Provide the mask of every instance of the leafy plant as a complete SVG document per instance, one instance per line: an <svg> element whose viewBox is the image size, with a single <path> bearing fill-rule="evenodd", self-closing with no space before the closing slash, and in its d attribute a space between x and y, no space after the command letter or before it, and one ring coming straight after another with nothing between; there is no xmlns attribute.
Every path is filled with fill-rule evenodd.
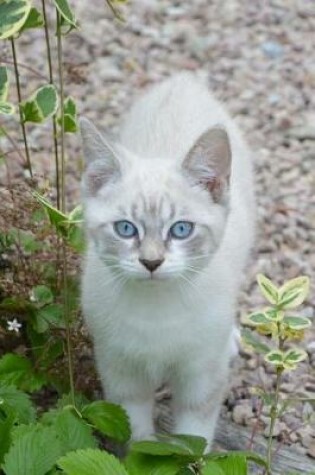
<svg viewBox="0 0 315 475"><path fill-rule="evenodd" d="M304 332L311 326L311 322L307 317L295 315L295 309L303 303L309 292L310 283L308 277L302 276L289 281L279 288L263 275L259 273L257 280L261 292L270 305L262 310L256 311L245 319L244 323L254 328L257 333L271 337L273 345L262 343L248 330L243 331L243 342L265 356L265 361L274 367L276 372L276 384L274 393L270 395L262 394L265 401L269 402L270 408L270 420L267 456L267 473L271 475L272 463L272 446L274 429L277 418L286 406L286 401L280 399L280 395L282 376L284 372L296 369L299 363L307 358L307 353L300 348L289 346L290 341L303 340ZM290 314L294 309L294 315Z"/></svg>

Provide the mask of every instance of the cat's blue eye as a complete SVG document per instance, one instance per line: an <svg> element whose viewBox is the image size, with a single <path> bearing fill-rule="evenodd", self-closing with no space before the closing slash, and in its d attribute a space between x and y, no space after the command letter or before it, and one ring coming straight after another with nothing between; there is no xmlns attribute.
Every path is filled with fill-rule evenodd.
<svg viewBox="0 0 315 475"><path fill-rule="evenodd" d="M139 234L136 226L132 223L126 220L122 220L120 221L116 221L114 224L114 229L119 236L123 238L131 238Z"/></svg>
<svg viewBox="0 0 315 475"><path fill-rule="evenodd" d="M194 224L192 222L186 221L178 221L171 226L170 231L170 235L172 238L179 239L184 239L188 238L191 234L194 228Z"/></svg>

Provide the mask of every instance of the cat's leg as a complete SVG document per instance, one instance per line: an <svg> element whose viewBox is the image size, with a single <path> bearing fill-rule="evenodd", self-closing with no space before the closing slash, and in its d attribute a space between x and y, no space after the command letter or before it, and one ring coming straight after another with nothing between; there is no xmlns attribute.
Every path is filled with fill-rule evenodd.
<svg viewBox="0 0 315 475"><path fill-rule="evenodd" d="M174 401L174 413L175 423L174 432L180 434L188 434L202 436L208 441L207 448L210 449L213 439L217 420L221 405L227 385L228 373L228 357L224 363L220 362L217 367L211 362L207 363L203 362L197 363L196 360L187 362L185 366L179 369L172 379L172 385Z"/></svg>
<svg viewBox="0 0 315 475"><path fill-rule="evenodd" d="M154 431L153 417L154 397L154 389L146 379L125 364L120 364L116 361L113 366L109 363L101 364L98 357L98 368L101 379L104 392L108 401L121 405L126 411L129 417L130 421L132 435L131 436L132 440L149 439L153 437Z"/></svg>

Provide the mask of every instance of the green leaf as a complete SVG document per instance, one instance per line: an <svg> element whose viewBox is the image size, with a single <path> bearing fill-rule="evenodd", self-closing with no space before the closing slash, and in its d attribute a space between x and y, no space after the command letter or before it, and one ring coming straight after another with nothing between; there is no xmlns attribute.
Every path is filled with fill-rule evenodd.
<svg viewBox="0 0 315 475"><path fill-rule="evenodd" d="M0 467L2 466L3 460L5 455L9 449L11 442L11 435L14 424L16 418L14 412L10 408L6 408L6 411L2 412L0 404ZM1 401L1 395L0 398Z"/></svg>
<svg viewBox="0 0 315 475"><path fill-rule="evenodd" d="M187 457L202 455L198 452L197 454L195 453L196 445L192 444L191 441L187 442L182 436L177 437L176 435L172 436L167 436L164 438L168 441L153 441L143 441L135 442L131 443L131 451L141 453L143 454L161 456L174 455L189 456ZM194 436L188 436L189 439ZM200 447L198 442L199 449Z"/></svg>
<svg viewBox="0 0 315 475"><path fill-rule="evenodd" d="M54 0L55 5L57 9L61 16L67 24L71 25L73 28L77 28L77 23L73 12L69 5L68 1L66 0Z"/></svg>
<svg viewBox="0 0 315 475"><path fill-rule="evenodd" d="M85 235L83 229L77 225L71 225L68 232L67 241L70 246L76 251L80 253L84 251L86 246L85 245Z"/></svg>
<svg viewBox="0 0 315 475"><path fill-rule="evenodd" d="M82 205L78 205L70 212L68 218L71 223L74 223L79 224L83 223L83 209Z"/></svg>
<svg viewBox="0 0 315 475"><path fill-rule="evenodd" d="M267 345L263 343L257 338L256 337L252 331L247 328L243 328L241 331L242 340L245 345L250 347L260 354L264 354L268 353L271 349Z"/></svg>
<svg viewBox="0 0 315 475"><path fill-rule="evenodd" d="M309 292L310 282L309 278L306 276L302 276L297 278L296 278L289 281L282 286L279 291L279 300L278 304L284 309L291 309L297 307L303 303Z"/></svg>
<svg viewBox="0 0 315 475"><path fill-rule="evenodd" d="M0 360L0 378L1 382L9 385L13 384L18 386L24 381L26 376L31 370L31 366L30 361L26 358L22 356L16 354L10 353L6 353Z"/></svg>
<svg viewBox="0 0 315 475"><path fill-rule="evenodd" d="M287 351L284 355L284 356L283 360L285 364L294 365L306 359L307 357L307 353L303 350L296 348Z"/></svg>
<svg viewBox="0 0 315 475"><path fill-rule="evenodd" d="M46 382L44 375L39 374L35 373L29 360L25 357L10 353L8 353L0 359L0 379L2 383L9 385L16 385L17 387L27 391L34 391L40 389Z"/></svg>
<svg viewBox="0 0 315 475"><path fill-rule="evenodd" d="M179 470L182 468L185 462L179 459L172 456L161 456L157 457L145 454L134 452L130 452L124 461L126 467L129 475L177 475Z"/></svg>
<svg viewBox="0 0 315 475"><path fill-rule="evenodd" d="M249 322L255 325L265 325L270 323L270 321L266 316L264 312L260 311L259 312L255 312L249 315L248 318Z"/></svg>
<svg viewBox="0 0 315 475"><path fill-rule="evenodd" d="M283 321L290 329L297 330L303 330L310 327L312 323L308 318L300 316L285 316L283 320Z"/></svg>
<svg viewBox="0 0 315 475"><path fill-rule="evenodd" d="M5 39L11 37L20 30L27 18L31 8L31 4L29 0L1 0L0 5L0 40Z"/></svg>
<svg viewBox="0 0 315 475"><path fill-rule="evenodd" d="M90 402L88 400L83 394L79 393L75 393L74 398L75 406L77 410L82 411L85 406ZM67 394L63 394L61 398L58 400L57 405L58 408L66 408L66 406L71 406L73 402L73 398L71 394Z"/></svg>
<svg viewBox="0 0 315 475"><path fill-rule="evenodd" d="M282 366L283 364L284 357L284 353L279 350L273 350L266 354L264 359L271 364L278 366Z"/></svg>
<svg viewBox="0 0 315 475"><path fill-rule="evenodd" d="M66 235L66 230L64 226L64 223L68 221L67 215L63 213L53 206L48 200L38 193L33 191L33 195L38 202L43 206L48 216L51 223L56 229L59 232L63 235Z"/></svg>
<svg viewBox="0 0 315 475"><path fill-rule="evenodd" d="M58 412L54 420L53 426L61 443L62 450L64 454L71 451L80 449L91 448L97 448L97 442L92 433L92 430L83 419L79 419L77 415L73 413L71 409L65 409Z"/></svg>
<svg viewBox="0 0 315 475"><path fill-rule="evenodd" d="M211 452L203 457L207 460L210 460L218 462L221 460L232 457L232 458L236 456L241 458L245 458L248 462L253 462L257 465L267 468L267 464L265 459L261 456L256 453L248 451L228 451L226 452Z"/></svg>
<svg viewBox="0 0 315 475"><path fill-rule="evenodd" d="M225 472L217 463L210 460L208 460L205 462L205 466L201 469L201 475L226 475L226 473L231 473L229 472Z"/></svg>
<svg viewBox="0 0 315 475"><path fill-rule="evenodd" d="M74 98L68 97L70 98L67 98L64 104L64 131L70 133L76 133L78 130L76 105L73 99ZM59 125L62 126L62 118L60 117L59 116L58 121Z"/></svg>
<svg viewBox="0 0 315 475"><path fill-rule="evenodd" d="M52 327L65 328L64 314L64 310L62 305L58 304L51 304L45 306L38 311L36 315L36 330L40 333L46 331L50 326Z"/></svg>
<svg viewBox="0 0 315 475"><path fill-rule="evenodd" d="M0 406L7 407L8 405L13 413L20 424L34 422L36 414L35 409L28 395L25 393L19 390L14 386L6 385L2 383L0 385Z"/></svg>
<svg viewBox="0 0 315 475"><path fill-rule="evenodd" d="M0 102L6 101L8 94L9 82L7 68L3 66L0 66Z"/></svg>
<svg viewBox="0 0 315 475"><path fill-rule="evenodd" d="M45 25L44 20L44 19L40 11L39 11L34 7L32 7L24 24L20 30L19 33L26 30L30 29L39 28Z"/></svg>
<svg viewBox="0 0 315 475"><path fill-rule="evenodd" d="M50 117L56 113L58 106L58 100L57 91L55 86L50 84L41 87L29 98L25 101L20 104L20 106L23 116L23 122L29 122L40 123L49 117Z"/></svg>
<svg viewBox="0 0 315 475"><path fill-rule="evenodd" d="M245 456L235 453L237 454L227 456L227 457L216 460L216 462L224 474L235 475L247 475L247 460ZM210 472L208 472L209 474L210 475Z"/></svg>
<svg viewBox="0 0 315 475"><path fill-rule="evenodd" d="M258 274L257 277L257 281L261 291L264 296L269 302L273 304L277 304L278 300L278 291L277 287L273 284L271 280L266 277L262 274Z"/></svg>
<svg viewBox="0 0 315 475"><path fill-rule="evenodd" d="M0 114L7 115L11 115L15 113L15 107L13 104L6 102L0 101Z"/></svg>
<svg viewBox="0 0 315 475"><path fill-rule="evenodd" d="M169 434L157 434L157 440L160 442L165 442L169 443L173 445L176 444L184 445L186 450L192 453L197 456L201 456L204 454L207 444L207 440L200 436L181 434L167 435Z"/></svg>
<svg viewBox="0 0 315 475"><path fill-rule="evenodd" d="M44 285L38 285L38 286L32 288L32 300L37 303L41 306L52 303L54 299L53 293L52 293L51 289Z"/></svg>
<svg viewBox="0 0 315 475"><path fill-rule="evenodd" d="M127 442L131 434L128 416L122 407L105 401L95 401L83 408L82 412L82 416L88 420L98 430L103 434L120 442Z"/></svg>
<svg viewBox="0 0 315 475"><path fill-rule="evenodd" d="M39 426L33 427L27 426L27 430L20 437L16 438L10 448L9 452L6 454L3 469L6 475L46 475L48 471L52 469L58 458L60 457L61 451L60 443L55 432L52 428Z"/></svg>
<svg viewBox="0 0 315 475"><path fill-rule="evenodd" d="M70 453L58 460L57 465L68 475L128 475L127 471L117 458L104 451L97 449L85 449Z"/></svg>
<svg viewBox="0 0 315 475"><path fill-rule="evenodd" d="M276 323L282 321L284 315L282 311L275 309L268 309L266 310L265 311L265 315L268 320Z"/></svg>

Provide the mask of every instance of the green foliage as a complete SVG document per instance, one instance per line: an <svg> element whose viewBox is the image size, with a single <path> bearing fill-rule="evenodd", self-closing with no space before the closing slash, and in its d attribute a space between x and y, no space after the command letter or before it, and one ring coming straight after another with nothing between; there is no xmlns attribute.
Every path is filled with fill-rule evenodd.
<svg viewBox="0 0 315 475"><path fill-rule="evenodd" d="M22 424L26 424L31 423L35 421L36 412L32 402L29 397L25 392L18 390L15 386L6 384L2 381L0 384L0 406L7 416L14 415L14 420Z"/></svg>
<svg viewBox="0 0 315 475"><path fill-rule="evenodd" d="M95 428L103 434L120 442L127 442L131 435L128 417L125 411L118 405L103 401L96 401L82 408L82 416L88 420Z"/></svg>
<svg viewBox="0 0 315 475"><path fill-rule="evenodd" d="M44 427L39 425L29 427L21 434L13 439L13 443L5 457L3 469L6 475L46 475L49 470L51 470L62 452L61 445L56 432L51 427Z"/></svg>
<svg viewBox="0 0 315 475"><path fill-rule="evenodd" d="M70 133L75 133L78 131L77 112L76 105L73 99L73 98L70 97L65 100L64 107L63 121L61 116L57 119L59 124L62 128L62 121L64 125L64 131Z"/></svg>
<svg viewBox="0 0 315 475"><path fill-rule="evenodd" d="M67 0L54 0L54 1L56 8L60 15L62 19L62 26L69 26L65 33L68 33L73 29L78 27L76 19L74 13L69 4Z"/></svg>
<svg viewBox="0 0 315 475"><path fill-rule="evenodd" d="M56 113L58 106L58 97L56 87L53 85L46 85L41 87L34 92L30 98L20 104L24 122L42 123L48 118L52 116Z"/></svg>
<svg viewBox="0 0 315 475"><path fill-rule="evenodd" d="M35 191L34 196L43 207L51 223L59 235L74 249L79 252L82 252L84 248L84 238L81 225L83 221L82 211L82 207L78 206L71 211L68 215L59 210L54 206L44 197Z"/></svg>
<svg viewBox="0 0 315 475"><path fill-rule="evenodd" d="M26 357L10 353L6 353L0 360L0 379L3 384L11 385L15 385L22 389L32 392L41 388L46 381L45 376L36 372L33 368L31 361Z"/></svg>
<svg viewBox="0 0 315 475"><path fill-rule="evenodd" d="M71 453L61 458L58 462L58 466L62 469L64 474L71 475L128 475L127 471L121 463L112 455L97 449L86 449L72 453Z"/></svg>
<svg viewBox="0 0 315 475"><path fill-rule="evenodd" d="M61 443L63 452L64 453L84 448L96 448L98 444L96 438L93 436L92 429L82 418L78 417L78 414L70 407L68 407L56 412L52 426L55 430Z"/></svg>
<svg viewBox="0 0 315 475"><path fill-rule="evenodd" d="M287 345L292 341L303 339L305 330L311 326L311 322L307 317L286 314L286 312L297 307L302 304L308 295L310 283L308 277L302 276L288 281L278 289L270 280L261 274L257 276L258 284L263 295L272 306L252 313L246 318L244 323L255 328L257 332L263 335L272 336L273 345L262 343L247 329L243 331L244 343L260 353L264 354L265 361L276 368L276 384L274 393L268 394L261 390L256 391L261 397L266 405L270 407L270 423L267 454L267 474L271 475L273 432L276 420L288 406L285 400L280 404L280 393L282 372L296 369L298 364L307 358L307 354L304 350Z"/></svg>
<svg viewBox="0 0 315 475"><path fill-rule="evenodd" d="M152 455L159 455L163 456L168 455L179 455L191 457L193 455L199 457L203 456L206 446L206 440L201 437L196 436L180 435L173 436L163 435L158 435L156 441L145 441L135 442L130 446L133 452Z"/></svg>
<svg viewBox="0 0 315 475"><path fill-rule="evenodd" d="M13 114L15 112L15 108L13 104L7 102L8 93L9 89L9 81L7 68L3 66L0 66L0 114L9 115Z"/></svg>
<svg viewBox="0 0 315 475"><path fill-rule="evenodd" d="M32 7L25 22L20 30L19 29L19 34L26 30L43 27L44 25L44 20L42 15L40 11L34 7Z"/></svg>
<svg viewBox="0 0 315 475"><path fill-rule="evenodd" d="M3 407L2 408L0 404L0 468L2 464L5 455L8 451L12 442L11 437L12 430L14 426L15 420L15 415L13 411L9 406Z"/></svg>
<svg viewBox="0 0 315 475"><path fill-rule="evenodd" d="M1 0L0 5L0 40L2 40L11 37L17 33L23 25L27 18L31 8L30 0Z"/></svg>

